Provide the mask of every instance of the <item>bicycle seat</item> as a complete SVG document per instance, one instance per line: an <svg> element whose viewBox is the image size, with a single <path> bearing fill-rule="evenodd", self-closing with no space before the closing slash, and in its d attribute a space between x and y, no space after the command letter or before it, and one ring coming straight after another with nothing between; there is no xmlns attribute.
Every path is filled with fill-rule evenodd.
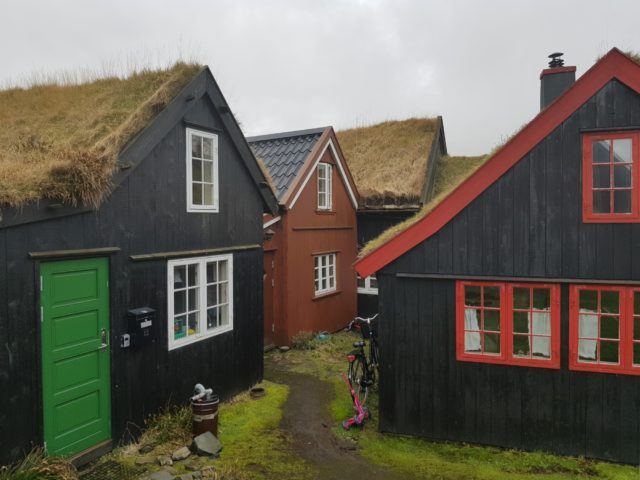
<svg viewBox="0 0 640 480"><path fill-rule="evenodd" d="M364 341L358 341L353 343L353 347L357 348L364 347L365 343Z"/></svg>

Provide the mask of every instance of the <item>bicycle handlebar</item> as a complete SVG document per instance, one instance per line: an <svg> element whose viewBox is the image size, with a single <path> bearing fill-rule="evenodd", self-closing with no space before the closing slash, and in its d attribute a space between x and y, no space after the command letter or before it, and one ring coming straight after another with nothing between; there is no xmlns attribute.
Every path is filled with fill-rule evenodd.
<svg viewBox="0 0 640 480"><path fill-rule="evenodd" d="M348 330L352 329L354 325L361 323L366 323L370 325L372 321L376 319L379 315L379 313L373 316L368 318L356 317L350 322L347 328Z"/></svg>

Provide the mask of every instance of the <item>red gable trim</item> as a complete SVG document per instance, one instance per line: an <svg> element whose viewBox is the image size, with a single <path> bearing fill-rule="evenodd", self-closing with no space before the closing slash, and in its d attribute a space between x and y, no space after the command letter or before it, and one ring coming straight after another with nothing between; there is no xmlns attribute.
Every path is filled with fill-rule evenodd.
<svg viewBox="0 0 640 480"><path fill-rule="evenodd" d="M356 262L355 267L362 278L366 277L382 268L437 232L472 201L484 191L600 89L614 77L640 94L640 66L615 48L610 51L581 77L562 95L540 113L472 175L463 182L455 189L426 216Z"/></svg>

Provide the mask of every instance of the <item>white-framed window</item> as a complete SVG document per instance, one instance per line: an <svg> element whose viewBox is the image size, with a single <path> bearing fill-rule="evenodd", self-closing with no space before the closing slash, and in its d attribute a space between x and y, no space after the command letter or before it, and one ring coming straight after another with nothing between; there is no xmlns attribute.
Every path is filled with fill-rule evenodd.
<svg viewBox="0 0 640 480"><path fill-rule="evenodd" d="M377 275L373 274L363 279L358 274L357 279L357 292L361 294L378 295L378 285L376 276Z"/></svg>
<svg viewBox="0 0 640 480"><path fill-rule="evenodd" d="M233 255L223 255L170 260L167 265L168 295L168 349L172 350L233 329Z"/></svg>
<svg viewBox="0 0 640 480"><path fill-rule="evenodd" d="M316 296L336 290L336 254L333 253L314 256L314 284Z"/></svg>
<svg viewBox="0 0 640 480"><path fill-rule="evenodd" d="M317 207L321 210L331 210L332 206L332 165L325 163L318 163L317 172L317 176L318 180L317 189L318 194L317 199Z"/></svg>
<svg viewBox="0 0 640 480"><path fill-rule="evenodd" d="M218 212L219 208L218 143L218 135L187 128L186 133L187 207L187 212Z"/></svg>

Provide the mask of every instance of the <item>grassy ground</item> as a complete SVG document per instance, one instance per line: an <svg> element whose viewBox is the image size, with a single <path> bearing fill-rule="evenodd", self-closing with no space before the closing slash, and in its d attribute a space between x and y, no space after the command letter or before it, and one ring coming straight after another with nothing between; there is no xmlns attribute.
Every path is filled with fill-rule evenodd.
<svg viewBox="0 0 640 480"><path fill-rule="evenodd" d="M376 416L364 429L345 432L339 426L342 420L353 414L353 408L346 387L340 377L345 368L346 361L345 357L356 337L344 332L331 337L328 341L316 343L316 349L304 351L293 350L284 354L273 352L269 354L268 361L282 368L287 368L300 373L307 373L332 382L336 394L329 409L335 421L334 432L358 444L360 454L371 461L401 473L412 479L475 480L495 480L499 479L534 480L607 479L640 480L640 471L636 468L577 458L557 456L538 452L526 452L445 442L434 442L415 438L381 434L377 430ZM368 402L372 412L377 413L377 397L374 393Z"/></svg>
<svg viewBox="0 0 640 480"><path fill-rule="evenodd" d="M289 452L287 439L278 428L282 413L282 407L288 395L288 387L267 382L261 385L266 389L266 395L260 399L252 400L246 392L221 405L219 421L219 438L223 445L223 450L219 459L211 460L199 459L203 467L211 465L225 478L243 480L254 480L286 478L296 480L305 480L312 477L312 470L301 460ZM154 459L157 455L169 454L176 449L190 443L191 417L189 408L177 408L149 420L149 427L137 443L117 450L103 461L113 460L132 468L140 455L138 451L141 445L151 445L155 447L150 456ZM178 472L184 471L184 464L173 464ZM161 467L153 465L149 470L157 470Z"/></svg>

